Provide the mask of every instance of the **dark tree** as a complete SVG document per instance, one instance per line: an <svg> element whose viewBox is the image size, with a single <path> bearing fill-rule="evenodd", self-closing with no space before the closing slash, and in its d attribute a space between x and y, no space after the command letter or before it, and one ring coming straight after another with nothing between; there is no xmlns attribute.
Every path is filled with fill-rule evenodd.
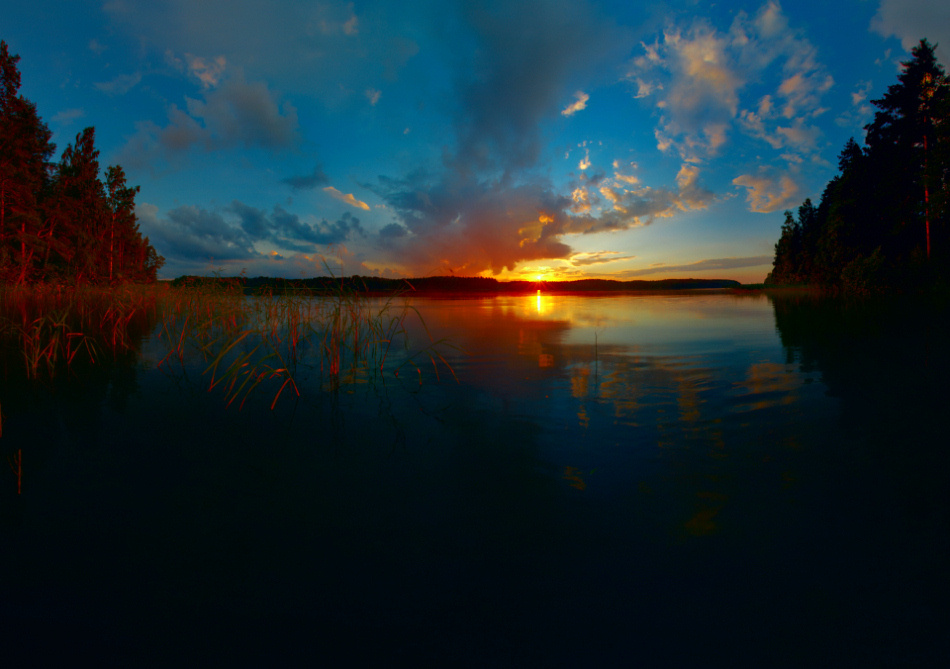
<svg viewBox="0 0 950 669"><path fill-rule="evenodd" d="M47 188L49 164L55 146L50 143L51 133L36 113L35 105L18 94L20 83L20 74L16 66L20 57L10 55L6 43L0 40L0 279L22 283L33 278L35 265L43 252L43 243L40 237L42 221L41 202Z"/></svg>
<svg viewBox="0 0 950 669"><path fill-rule="evenodd" d="M136 249L142 243L134 212L134 199L140 187L127 187L124 171L120 166L110 166L107 171L106 180L109 222L108 277L110 284L119 276L126 276L132 267L130 261L134 256Z"/></svg>
<svg viewBox="0 0 950 669"><path fill-rule="evenodd" d="M17 65L20 57L10 55L6 43L0 40L0 282L54 281L74 283L90 283L124 281L154 281L164 260L140 233L134 211L134 198L140 187L129 187L121 166L109 166L104 184L100 177L99 152L95 147L95 130L91 126L78 134L74 144L68 145L55 167L50 161L56 146L50 143L51 133L37 114L35 105L18 94L21 79Z"/></svg>
<svg viewBox="0 0 950 669"><path fill-rule="evenodd" d="M107 267L103 267L103 245L108 246L108 230L105 223L110 217L104 186L99 179L99 152L94 145L95 132L93 127L88 127L76 136L75 145L68 145L61 158L54 184L54 196L49 215L49 234L56 257L51 259L56 271L75 283L95 283L107 278Z"/></svg>
<svg viewBox="0 0 950 669"><path fill-rule="evenodd" d="M866 127L867 133L865 142L878 174L877 187L881 193L878 225L880 232L894 237L890 252L903 256L920 247L929 257L930 235L930 221L929 192L932 187L931 152L936 143L936 127L941 118L941 107L946 94L946 77L935 56L933 48L925 39L912 50L913 59L904 63L898 84L891 85L883 98L871 102L878 108L873 122Z"/></svg>
<svg viewBox="0 0 950 669"><path fill-rule="evenodd" d="M861 291L877 288L910 289L933 283L936 278L950 279L947 265L950 216L950 83L935 57L934 48L924 39L912 50L912 59L904 63L897 84L890 86L883 97L872 102L877 108L873 122L867 125L863 150L852 137L839 155L839 174L828 183L817 208L808 200L798 209L798 222L792 222L788 211L768 281L779 284L806 282Z"/></svg>

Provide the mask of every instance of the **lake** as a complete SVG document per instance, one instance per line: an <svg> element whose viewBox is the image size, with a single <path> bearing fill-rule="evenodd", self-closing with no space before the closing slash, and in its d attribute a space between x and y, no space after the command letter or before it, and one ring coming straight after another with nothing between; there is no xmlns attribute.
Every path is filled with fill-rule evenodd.
<svg viewBox="0 0 950 669"><path fill-rule="evenodd" d="M0 476L0 635L3 656L37 664L64 653L108 666L251 664L478 666L931 666L950 655L950 440L946 438L949 313L945 305L902 300L855 303L800 294L548 295L413 299L408 325L411 352L437 341L435 359L394 352L379 374L329 389L318 365L304 356L295 374L300 397L286 388L271 411L276 387L264 383L240 409L210 385L200 361L165 359L169 342L155 331L127 353L46 381L28 382L5 366L0 455L22 454L22 495L7 465Z"/></svg>

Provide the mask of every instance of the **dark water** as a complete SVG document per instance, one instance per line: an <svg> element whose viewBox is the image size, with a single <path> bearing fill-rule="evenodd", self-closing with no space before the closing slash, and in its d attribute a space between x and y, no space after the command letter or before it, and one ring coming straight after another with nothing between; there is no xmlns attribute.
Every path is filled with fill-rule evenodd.
<svg viewBox="0 0 950 669"><path fill-rule="evenodd" d="M414 301L431 332L467 350L444 352L460 382L422 358L421 375L406 366L398 376L321 393L319 369L300 369L301 398L286 395L269 411L274 388L264 386L241 411L226 405L197 365L162 365L163 342L148 338L134 355L49 382L26 384L8 369L0 393L3 416L0 455L23 452L23 492L5 464L0 483L0 654L22 667L61 657L90 658L101 666L260 665L579 666L939 666L950 652L950 439L946 438L949 318L944 307L906 302L864 305L799 297L674 296L542 297Z"/></svg>

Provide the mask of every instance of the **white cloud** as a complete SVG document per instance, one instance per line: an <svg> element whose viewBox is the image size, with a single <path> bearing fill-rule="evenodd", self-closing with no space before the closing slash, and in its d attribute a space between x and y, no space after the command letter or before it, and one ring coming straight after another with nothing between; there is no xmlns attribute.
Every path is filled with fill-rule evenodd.
<svg viewBox="0 0 950 669"><path fill-rule="evenodd" d="M570 116L577 112L586 108L586 104L590 96L583 92L579 91L575 93L575 101L563 110L560 113L565 116Z"/></svg>
<svg viewBox="0 0 950 669"><path fill-rule="evenodd" d="M705 19L696 19L688 26L672 25L653 45L641 44L645 54L633 59L627 79L637 84L636 98L653 97L661 115L656 134L658 148L663 152L675 147L683 159L696 162L719 153L727 145L731 132L738 128L778 149L792 141L778 135L778 111L787 119L818 115L824 111L819 98L833 86L833 81L818 61L817 51L810 42L791 28L778 2L769 1L753 17L740 10L727 31L718 29ZM753 103L743 100L749 82L762 82L766 77L766 70L775 64L781 67L781 82L772 93L757 96ZM814 142L792 142L800 150L814 150ZM795 126L799 138L804 136Z"/></svg>
<svg viewBox="0 0 950 669"><path fill-rule="evenodd" d="M779 87L778 92L786 100L781 113L786 118L795 118L802 115L817 115L821 109L818 105L819 96L829 90L834 83L832 77L816 72L805 72L799 71L786 78Z"/></svg>
<svg viewBox="0 0 950 669"><path fill-rule="evenodd" d="M868 101L868 97L872 87L872 83L868 81L860 82L851 94L852 108L842 113L835 119L835 123L839 126L845 128L849 127L860 128L869 122L873 115L873 108Z"/></svg>
<svg viewBox="0 0 950 669"><path fill-rule="evenodd" d="M817 148L817 142L820 135L819 129L815 126L807 125L799 118L789 127L784 127L780 126L776 128L776 134L782 138L782 146L796 150L802 153L813 153Z"/></svg>
<svg viewBox="0 0 950 669"><path fill-rule="evenodd" d="M748 189L747 195L750 211L758 213L771 213L792 205L799 192L799 187L788 174L774 175L761 172L756 175L747 174L734 178L732 184Z"/></svg>

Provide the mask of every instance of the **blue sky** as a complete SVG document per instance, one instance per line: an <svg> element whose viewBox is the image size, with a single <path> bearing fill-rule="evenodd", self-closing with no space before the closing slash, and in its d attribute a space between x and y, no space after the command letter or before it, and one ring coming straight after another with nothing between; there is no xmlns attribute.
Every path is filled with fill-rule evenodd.
<svg viewBox="0 0 950 669"><path fill-rule="evenodd" d="M920 38L929 39L945 67L950 43L950 4L934 0L838 0L834 2L546 1L319 2L299 0L132 0L3 2L0 36L21 59L22 94L36 103L61 152L85 126L94 125L102 168L119 163L141 191L136 201L140 227L167 261L162 277L217 270L229 275L308 277L324 273L324 262L336 273L393 276L489 274L501 278L730 278L757 283L767 274L786 208L796 209L807 196L817 201L848 138L863 139L863 126L874 117L870 100L881 97Z"/></svg>

